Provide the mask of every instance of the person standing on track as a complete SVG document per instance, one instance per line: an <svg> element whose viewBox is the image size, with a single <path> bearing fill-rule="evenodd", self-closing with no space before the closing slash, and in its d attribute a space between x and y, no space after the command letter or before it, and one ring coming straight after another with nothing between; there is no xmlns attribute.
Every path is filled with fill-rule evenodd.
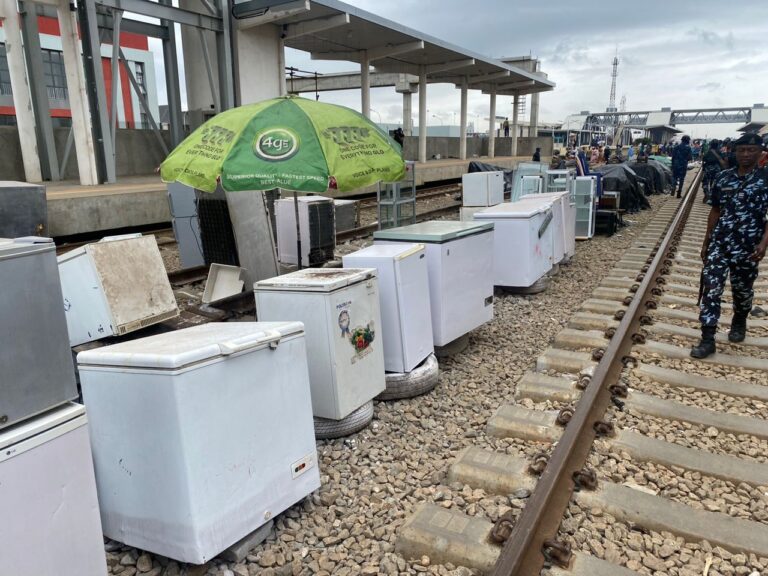
<svg viewBox="0 0 768 576"><path fill-rule="evenodd" d="M681 143L674 147L671 157L672 159L672 170L674 182L677 189L676 197L681 198L684 182L687 172L688 162L692 160L692 151L690 145L690 136L684 135L681 140Z"/></svg>
<svg viewBox="0 0 768 576"><path fill-rule="evenodd" d="M745 340L748 316L751 310L754 292L753 287L758 274L758 264L765 256L768 245L768 227L765 222L768 209L768 169L757 166L764 146L761 139L757 134L746 134L737 140L734 145L738 166L722 172L711 191L709 203L712 207L708 220L701 256L704 263L700 289L700 318L702 329L702 339L691 351L691 356L698 359L705 358L716 352L715 337L721 310L721 298L724 291L726 279L730 272L733 299L733 309L734 313L728 338L730 342L738 343Z"/></svg>
<svg viewBox="0 0 768 576"><path fill-rule="evenodd" d="M703 157L703 167L704 173L703 178L704 202L708 201L710 195L710 191L720 174L722 170L727 168L727 160L722 156L719 148L721 143L717 140L712 140L709 145L709 148Z"/></svg>

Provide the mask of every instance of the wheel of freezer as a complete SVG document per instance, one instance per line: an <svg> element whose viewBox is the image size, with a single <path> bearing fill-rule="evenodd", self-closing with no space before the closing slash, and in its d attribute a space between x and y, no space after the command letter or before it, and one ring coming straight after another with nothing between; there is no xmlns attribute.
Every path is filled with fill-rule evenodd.
<svg viewBox="0 0 768 576"><path fill-rule="evenodd" d="M410 398L426 393L434 389L438 382L439 376L439 368L437 359L434 354L430 354L420 365L410 372L406 373L395 373L397 372L386 373L386 390L377 396L376 400L392 400Z"/></svg>
<svg viewBox="0 0 768 576"><path fill-rule="evenodd" d="M333 439L348 436L361 430L368 426L373 418L374 410L374 405L373 400L371 400L341 420L334 420L314 417L314 426L316 439Z"/></svg>

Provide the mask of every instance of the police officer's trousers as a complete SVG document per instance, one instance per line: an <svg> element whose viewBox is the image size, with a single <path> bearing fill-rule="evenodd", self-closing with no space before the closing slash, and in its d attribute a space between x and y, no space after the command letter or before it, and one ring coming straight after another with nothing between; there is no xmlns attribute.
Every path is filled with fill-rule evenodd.
<svg viewBox="0 0 768 576"><path fill-rule="evenodd" d="M721 299L724 292L726 280L729 274L731 282L734 314L741 314L746 315L751 311L754 293L753 285L758 275L758 264L741 255L736 259L728 256L718 245L713 243L710 247L702 275L702 295L700 307L700 319L702 326L717 326L721 311Z"/></svg>
<svg viewBox="0 0 768 576"><path fill-rule="evenodd" d="M679 168L673 167L672 171L673 173L673 178L674 182L673 186L674 190L678 191L682 191L684 183L685 178L687 173L687 167Z"/></svg>

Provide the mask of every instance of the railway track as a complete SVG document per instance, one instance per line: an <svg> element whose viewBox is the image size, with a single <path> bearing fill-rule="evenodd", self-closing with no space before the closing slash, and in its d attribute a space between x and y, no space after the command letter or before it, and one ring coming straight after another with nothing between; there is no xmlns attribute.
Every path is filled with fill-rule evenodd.
<svg viewBox="0 0 768 576"><path fill-rule="evenodd" d="M693 361L687 353L699 336L696 304L701 263L698 255L709 209L696 199L700 173L682 203L670 199L594 292L517 385L514 404L500 406L487 422L487 436L514 440L525 457L474 445L464 450L446 467L446 482L491 495L509 496L512 508L495 523L429 502L420 505L399 531L396 549L404 558L428 557L432 563L466 566L494 576L582 575L588 576L768 574L768 422L760 417L768 404L768 321L750 319L748 338L742 345L729 345L723 331L718 336L719 353L704 361ZM756 305L768 302L768 282L757 279ZM725 304L722 323L727 326L730 312Z"/></svg>

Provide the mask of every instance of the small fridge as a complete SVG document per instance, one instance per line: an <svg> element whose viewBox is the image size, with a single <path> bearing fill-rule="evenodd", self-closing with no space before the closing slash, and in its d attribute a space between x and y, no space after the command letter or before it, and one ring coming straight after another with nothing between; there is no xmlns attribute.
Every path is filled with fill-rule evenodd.
<svg viewBox="0 0 768 576"><path fill-rule="evenodd" d="M376 268L377 272L382 323L382 334L385 370L389 372L406 373L411 371L433 352L433 338L430 307L429 285L425 245L421 244L407 244L377 245L368 247L343 257L344 268Z"/></svg>
<svg viewBox="0 0 768 576"><path fill-rule="evenodd" d="M494 224L493 269L493 282L495 286L514 287L529 287L550 271L553 265L554 249L554 217L551 199L537 195L527 199L495 206L475 214L475 221Z"/></svg>
<svg viewBox="0 0 768 576"><path fill-rule="evenodd" d="M501 170L492 172L481 172L467 173L462 176L462 192L463 206L467 207L480 206L492 206L504 202L504 174Z"/></svg>
<svg viewBox="0 0 768 576"><path fill-rule="evenodd" d="M194 188L177 182L168 183L168 196L174 234L176 239L182 268L191 268L204 265L205 261L197 210L196 192Z"/></svg>
<svg viewBox="0 0 768 576"><path fill-rule="evenodd" d="M316 269L303 270L258 282L254 286L257 317L264 321L299 321L305 325L313 414L318 418L341 420L385 390L384 359L382 342L378 284L375 269Z"/></svg>
<svg viewBox="0 0 768 576"><path fill-rule="evenodd" d="M335 208L333 199L320 196L299 196L297 199L301 238L302 266L317 266L333 259L336 243ZM282 264L298 265L297 246L296 206L293 198L284 198L275 201L275 212L276 216L278 259Z"/></svg>
<svg viewBox="0 0 768 576"><path fill-rule="evenodd" d="M106 576L107 569L85 408L80 404L68 403L0 432L0 549L0 574L11 576Z"/></svg>
<svg viewBox="0 0 768 576"><path fill-rule="evenodd" d="M59 269L70 343L71 347L115 335L122 335L179 316L179 311L155 237L147 236L99 241L70 251L58 257Z"/></svg>
<svg viewBox="0 0 768 576"><path fill-rule="evenodd" d="M536 195L526 195L520 199L535 198L543 198L553 200L554 216L554 263L560 263L561 261L570 259L575 253L575 231L576 215L575 202L572 201L572 193L567 192L562 192L548 193Z"/></svg>
<svg viewBox="0 0 768 576"><path fill-rule="evenodd" d="M444 346L491 320L493 316L493 267L494 225L490 222L431 221L407 226L374 232L374 245L398 243L425 243L430 291L430 301L434 346Z"/></svg>
<svg viewBox="0 0 768 576"><path fill-rule="evenodd" d="M69 346L65 310L53 241L49 238L30 237L14 239L0 239L0 430L76 398L78 394L71 351Z"/></svg>
<svg viewBox="0 0 768 576"><path fill-rule="evenodd" d="M599 179L596 175L575 177L574 190L574 195L576 215L576 239L590 239L594 236L595 230L595 214Z"/></svg>
<svg viewBox="0 0 768 576"><path fill-rule="evenodd" d="M311 409L304 332L301 323L228 322L206 324L82 352L77 356L85 404L91 421L91 438L104 534L117 541L180 561L202 565L320 487Z"/></svg>

